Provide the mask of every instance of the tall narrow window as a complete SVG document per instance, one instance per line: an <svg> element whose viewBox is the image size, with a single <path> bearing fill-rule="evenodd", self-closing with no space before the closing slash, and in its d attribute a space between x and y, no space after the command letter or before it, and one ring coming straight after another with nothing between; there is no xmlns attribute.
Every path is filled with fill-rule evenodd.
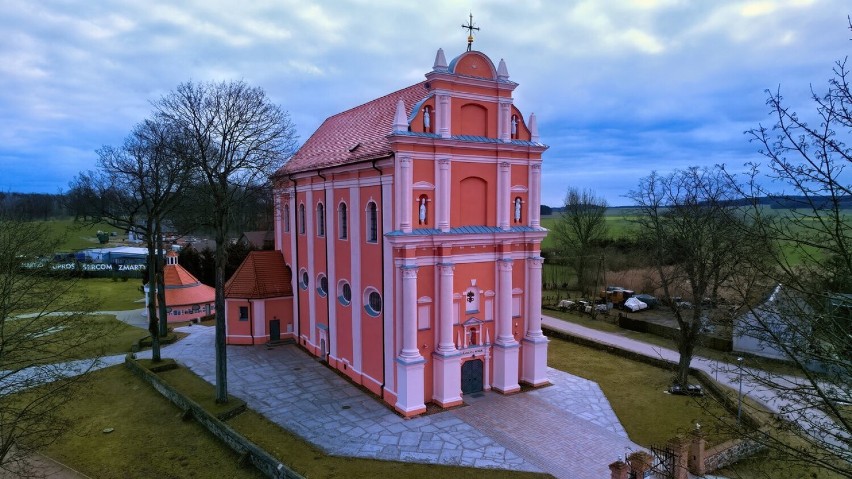
<svg viewBox="0 0 852 479"><path fill-rule="evenodd" d="M376 243L378 238L378 222L377 207L376 203L371 201L368 205L367 210L367 221L368 225L367 234L367 242Z"/></svg>
<svg viewBox="0 0 852 479"><path fill-rule="evenodd" d="M300 234L305 234L306 222L305 205L300 203L298 211L297 226Z"/></svg>
<svg viewBox="0 0 852 479"><path fill-rule="evenodd" d="M338 210L339 234L339 239L348 239L348 228L347 211L347 207L345 203L341 203Z"/></svg>
<svg viewBox="0 0 852 479"><path fill-rule="evenodd" d="M290 232L290 210L289 205L284 205L283 212L282 220L284 232Z"/></svg>
<svg viewBox="0 0 852 479"><path fill-rule="evenodd" d="M324 206L321 202L317 206L317 236L321 237L325 236L325 219Z"/></svg>

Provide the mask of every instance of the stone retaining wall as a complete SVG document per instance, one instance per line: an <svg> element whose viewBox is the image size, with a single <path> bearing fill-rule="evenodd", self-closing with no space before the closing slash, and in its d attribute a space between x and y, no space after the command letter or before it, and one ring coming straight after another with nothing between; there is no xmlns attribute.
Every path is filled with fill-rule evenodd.
<svg viewBox="0 0 852 479"><path fill-rule="evenodd" d="M755 441L740 439L736 439L718 445L706 450L705 460L704 461L705 471L711 472L722 468L748 457L765 448L765 446Z"/></svg>
<svg viewBox="0 0 852 479"><path fill-rule="evenodd" d="M229 426L205 410L195 402L184 396L172 387L163 381L154 373L138 365L135 359L128 355L125 360L126 367L153 387L165 397L184 411L184 417L192 417L232 449L242 456L241 460L248 460L267 477L275 479L304 479L303 477L285 465L261 448L238 433Z"/></svg>

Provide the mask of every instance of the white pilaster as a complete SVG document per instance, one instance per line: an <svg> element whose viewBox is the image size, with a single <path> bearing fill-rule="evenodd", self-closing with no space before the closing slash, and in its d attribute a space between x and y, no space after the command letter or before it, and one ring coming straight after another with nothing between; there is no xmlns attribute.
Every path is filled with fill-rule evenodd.
<svg viewBox="0 0 852 479"><path fill-rule="evenodd" d="M453 299L454 265L447 263L437 265L439 276L439 299L438 317L439 341L437 350L433 355L433 400L443 407L448 407L461 404L461 357L453 342Z"/></svg>
<svg viewBox="0 0 852 479"><path fill-rule="evenodd" d="M511 166L509 162L501 160L498 164L497 190L497 215L498 227L504 230L508 230L510 226L511 187L510 183L511 179L510 175L511 171Z"/></svg>
<svg viewBox="0 0 852 479"><path fill-rule="evenodd" d="M451 161L449 157L446 158L438 158L438 167L436 198L436 226L443 232L448 232L450 228L450 213L451 191Z"/></svg>
<svg viewBox="0 0 852 479"><path fill-rule="evenodd" d="M505 141L511 140L511 127L510 123L511 117L511 99L501 99L499 100L498 115L498 136L500 140Z"/></svg>
<svg viewBox="0 0 852 479"><path fill-rule="evenodd" d="M352 294L352 300L350 305L352 328L352 366L359 373L362 369L362 330L361 325L362 313L361 258L360 248L363 240L362 233L362 224L364 217L360 204L359 188L353 185L349 190L349 220L350 270L351 274L350 283Z"/></svg>
<svg viewBox="0 0 852 479"><path fill-rule="evenodd" d="M410 233L412 229L412 200L413 166L411 156L404 155L399 157L400 173L399 177L400 181L400 190L399 203L396 205L400 215L400 229L405 233Z"/></svg>
<svg viewBox="0 0 852 479"><path fill-rule="evenodd" d="M413 265L405 265L401 267L402 279L402 318L403 340L402 349L397 359L397 373L399 384L397 390L397 401L395 408L407 416L419 414L425 412L424 393L424 370L425 360L421 355L417 346L417 267Z"/></svg>
<svg viewBox="0 0 852 479"><path fill-rule="evenodd" d="M309 280L307 291L309 324L309 345L314 347L317 345L316 334L316 304L315 295L312 290L315 286L316 277L316 273L314 261L314 240L315 228L314 219L316 211L314 204L312 188L310 184L306 192L305 209L305 218L306 228L304 237L306 242L307 262L307 269Z"/></svg>
<svg viewBox="0 0 852 479"><path fill-rule="evenodd" d="M440 289L439 300L439 338L438 351L444 353L454 352L456 350L453 340L453 293L454 271L454 265L447 263L437 265L439 273L439 285Z"/></svg>
<svg viewBox="0 0 852 479"><path fill-rule="evenodd" d="M530 218L530 222L529 226L536 228L540 227L540 214L541 192L541 163L534 163L530 165L529 174L529 192L527 204L528 204L528 218Z"/></svg>
<svg viewBox="0 0 852 479"><path fill-rule="evenodd" d="M451 138L451 104L449 95L445 93L438 93L436 96L436 112L437 130L441 138Z"/></svg>
<svg viewBox="0 0 852 479"><path fill-rule="evenodd" d="M542 257L536 255L527 259L526 264L527 268L526 273L528 284L526 323L527 326L522 348L523 364L521 375L521 380L536 387L548 383L546 371L548 340L542 333L541 324L541 313Z"/></svg>
<svg viewBox="0 0 852 479"><path fill-rule="evenodd" d="M393 326L395 321L395 292L400 290L389 283L383 285L383 298L385 305L382 316L384 323L384 358L383 356L385 389L389 391L395 391L395 384L393 370L394 362L394 330ZM383 257L383 278L394 279L392 247L386 237L382 237ZM392 201L393 178L389 175L382 175L381 179L382 189L383 211L388 212L393 211ZM382 214L383 231L392 231L392 214Z"/></svg>
<svg viewBox="0 0 852 479"><path fill-rule="evenodd" d="M520 387L518 382L519 352L519 343L515 340L512 328L512 260L507 257L497 261L497 267L499 276L498 289L497 336L494 346L494 371L493 388L505 394L519 391Z"/></svg>
<svg viewBox="0 0 852 479"><path fill-rule="evenodd" d="M295 226L295 221L297 205L296 196L294 191L294 195L290 195L285 199L289 206L289 216L288 220L290 227L289 238L290 236L290 248L291 284L291 288L296 297L292 302L294 325L294 333L297 343L300 343L300 337L303 333L300 326L301 325L299 313L298 300L298 260L296 253L297 249L297 240L298 232Z"/></svg>
<svg viewBox="0 0 852 479"><path fill-rule="evenodd" d="M402 279L403 309L402 313L403 327L403 346L400 354L400 358L414 359L422 359L417 343L417 267L413 265L404 265L402 268Z"/></svg>
<svg viewBox="0 0 852 479"><path fill-rule="evenodd" d="M336 312L337 311L335 299L336 297L337 282L335 254L335 241L338 236L338 206L335 201L334 196L334 187L333 182L326 182L325 187L325 206L326 238L327 258L331 259L326 266L327 270L328 289L326 299L328 306L328 324L329 328L328 347L328 351L331 358L335 360L339 359L337 351L338 335Z"/></svg>

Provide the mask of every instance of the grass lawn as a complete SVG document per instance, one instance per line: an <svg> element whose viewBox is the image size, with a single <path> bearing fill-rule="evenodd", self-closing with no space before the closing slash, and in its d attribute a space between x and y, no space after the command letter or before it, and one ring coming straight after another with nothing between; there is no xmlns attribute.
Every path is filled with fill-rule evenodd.
<svg viewBox="0 0 852 479"><path fill-rule="evenodd" d="M58 247L60 251L74 251L82 249L112 246L116 245L101 245L96 237L97 231L117 232L118 236L109 238L111 242L124 237L124 232L106 223L99 223L91 225L85 223L77 222L70 218L66 219L52 219L44 222L47 226L53 238L59 241Z"/></svg>
<svg viewBox="0 0 852 479"><path fill-rule="evenodd" d="M664 392L671 382L672 372L562 340L551 338L548 348L548 366L597 382L603 391L632 441L644 446L660 445L678 434L689 432L698 421L706 433L708 444L717 444L729 438L718 432L718 417L731 417L710 395L700 399L673 395Z"/></svg>
<svg viewBox="0 0 852 479"><path fill-rule="evenodd" d="M140 279L131 278L126 281L114 281L110 278L86 278L77 280L72 289L72 293L92 299L97 305L97 309L103 311L119 311L143 308L145 302L137 302L144 299L144 295L138 288L143 285Z"/></svg>
<svg viewBox="0 0 852 479"><path fill-rule="evenodd" d="M571 312L564 312L553 310L543 310L543 314L601 331L616 333L622 336L669 349L678 350L674 340L647 333L643 333L622 329L618 325L602 320L594 320L588 315ZM746 366L761 369L771 373L795 376L801 376L802 372L795 367L782 361L750 356L746 358ZM736 358L742 354L717 350L698 345L695 349L695 355L725 363L736 364Z"/></svg>
<svg viewBox="0 0 852 479"><path fill-rule="evenodd" d="M385 461L366 459L329 456L315 447L271 422L258 413L249 410L227 421L233 428L266 450L299 473L308 478L364 478L387 477L424 478L479 478L485 476L496 478L544 478L550 475L510 471L477 469L471 468ZM185 368L180 368L159 373L157 374L171 385L213 412L222 407L213 403L214 387Z"/></svg>
<svg viewBox="0 0 852 479"><path fill-rule="evenodd" d="M118 320L112 315L85 315L77 317L57 316L46 316L36 319L17 319L6 322L6 338L15 337L14 341L4 353L3 360L4 367L15 368L26 366L30 364L46 364L129 352L132 344L149 334L146 330L128 325ZM27 335L20 334L16 336L17 331Z"/></svg>
<svg viewBox="0 0 852 479"><path fill-rule="evenodd" d="M182 421L180 411L152 388L128 371L122 364L93 373L85 387L78 391L78 397L63 410L64 418L70 421L70 430L43 453L76 469L93 478L260 478L264 477L252 467L240 468L237 463L239 457L194 421ZM113 432L107 434L102 431L107 428L114 428Z"/></svg>

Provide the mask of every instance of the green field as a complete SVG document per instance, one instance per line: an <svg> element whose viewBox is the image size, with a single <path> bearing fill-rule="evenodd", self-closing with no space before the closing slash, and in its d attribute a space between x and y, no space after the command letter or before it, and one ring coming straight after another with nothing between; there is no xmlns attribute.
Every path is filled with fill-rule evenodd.
<svg viewBox="0 0 852 479"><path fill-rule="evenodd" d="M51 234L52 238L58 241L58 252L67 252L90 248L105 247L111 245L101 245L98 241L96 235L98 231L116 232L119 236L109 238L112 244L117 240L125 237L123 231L115 227L105 223L98 223L93 225L81 222L76 222L72 219L53 219L44 222Z"/></svg>
<svg viewBox="0 0 852 479"><path fill-rule="evenodd" d="M141 280L132 278L125 281L119 280L115 281L109 278L88 278L76 280L70 292L80 297L86 297L93 301L99 311L120 311L144 308L144 294L138 289L143 285Z"/></svg>
<svg viewBox="0 0 852 479"><path fill-rule="evenodd" d="M635 213L632 209L618 208L609 208L606 213L605 217L608 228L610 238L615 239L632 236L632 232L634 227L633 220L635 217ZM542 244L542 249L548 249L555 248L557 245L554 233L554 227L559 219L559 212L552 215L541 217L541 225L551 231Z"/></svg>

